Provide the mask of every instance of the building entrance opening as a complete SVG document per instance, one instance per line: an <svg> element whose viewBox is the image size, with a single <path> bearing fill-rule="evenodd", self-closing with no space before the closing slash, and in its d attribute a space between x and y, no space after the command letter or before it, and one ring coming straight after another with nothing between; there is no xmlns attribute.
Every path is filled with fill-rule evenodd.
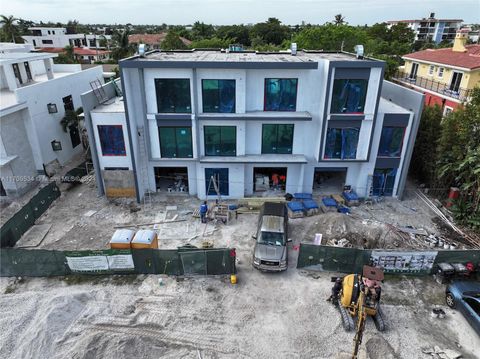
<svg viewBox="0 0 480 359"><path fill-rule="evenodd" d="M184 193L188 193L188 167L154 167L156 187L157 192L167 192Z"/></svg>
<svg viewBox="0 0 480 359"><path fill-rule="evenodd" d="M267 192L271 191L276 192L284 192L286 187L287 173L287 167L254 167L254 192Z"/></svg>
<svg viewBox="0 0 480 359"><path fill-rule="evenodd" d="M314 174L313 189L313 193L323 195L339 194L343 191L343 187L345 186L346 182L347 168L315 168Z"/></svg>

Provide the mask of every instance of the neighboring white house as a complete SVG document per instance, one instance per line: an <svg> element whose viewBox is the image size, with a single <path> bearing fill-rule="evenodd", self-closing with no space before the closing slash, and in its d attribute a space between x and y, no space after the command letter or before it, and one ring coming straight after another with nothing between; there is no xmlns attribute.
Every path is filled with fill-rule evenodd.
<svg viewBox="0 0 480 359"><path fill-rule="evenodd" d="M179 52L154 52L120 61L123 97L115 97L114 84L106 84L103 89L111 100L100 104L93 91L82 95L86 126L89 133L99 193L109 196L136 196L139 202L147 191L185 191L202 199L215 194L212 177L222 196L228 198L261 195L262 191L335 193L341 192L344 185L350 185L361 197L373 195L402 196L423 104L423 95L383 80L384 61L358 58L351 54L308 51L267 53L192 50Z"/></svg>
<svg viewBox="0 0 480 359"><path fill-rule="evenodd" d="M80 65L54 65L52 59L58 55L45 53L13 52L4 51L0 55L0 166L3 194L17 196L28 190L31 181L21 181L26 176L33 176L44 172L44 166L56 161L63 165L84 150L80 142L80 129L76 126L72 126L65 132L60 123L67 109L76 109L81 107L80 94L91 89L90 82L103 78L101 66L82 71ZM0 44L0 49L8 48Z"/></svg>
<svg viewBox="0 0 480 359"><path fill-rule="evenodd" d="M36 48L63 48L67 46L104 49L106 46L102 42L111 40L111 35L81 34L67 34L66 28L46 27L32 27L28 29L33 33L22 37L26 43L31 44Z"/></svg>
<svg viewBox="0 0 480 359"><path fill-rule="evenodd" d="M398 20L386 21L389 27L400 23L404 23L415 32L415 41L431 41L437 43L437 44L443 41L453 41L455 38L456 32L461 28L463 21L462 19L436 19L434 13L431 13L429 18L406 20Z"/></svg>

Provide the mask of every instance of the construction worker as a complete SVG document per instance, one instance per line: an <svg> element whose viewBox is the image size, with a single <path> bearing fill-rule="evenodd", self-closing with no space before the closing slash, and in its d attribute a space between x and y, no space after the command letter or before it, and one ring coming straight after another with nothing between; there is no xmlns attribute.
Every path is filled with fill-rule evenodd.
<svg viewBox="0 0 480 359"><path fill-rule="evenodd" d="M279 185L279 175L275 173L272 175L272 179L273 187L275 190L278 189Z"/></svg>
<svg viewBox="0 0 480 359"><path fill-rule="evenodd" d="M202 224L207 222L206 215L207 217L208 208L207 201L204 201L202 205L201 203L200 210L200 216Z"/></svg>

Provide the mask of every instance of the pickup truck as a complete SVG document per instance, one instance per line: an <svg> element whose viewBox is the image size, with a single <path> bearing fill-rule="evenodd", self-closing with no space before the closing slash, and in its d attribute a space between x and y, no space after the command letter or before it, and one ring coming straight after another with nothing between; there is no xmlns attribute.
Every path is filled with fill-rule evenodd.
<svg viewBox="0 0 480 359"><path fill-rule="evenodd" d="M265 202L260 211L256 235L252 236L256 241L254 249L253 262L253 267L262 271L271 272L283 271L287 269L288 259L287 247L288 225L288 216L286 207L284 203Z"/></svg>

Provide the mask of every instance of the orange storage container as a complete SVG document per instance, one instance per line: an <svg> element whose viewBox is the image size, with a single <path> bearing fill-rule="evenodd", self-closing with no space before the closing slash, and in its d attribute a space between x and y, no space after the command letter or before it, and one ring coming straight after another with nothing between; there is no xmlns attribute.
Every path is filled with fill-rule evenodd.
<svg viewBox="0 0 480 359"><path fill-rule="evenodd" d="M139 249L152 248L158 249L158 239L157 234L155 231L151 230L139 230L135 235L132 241L131 242L131 248L135 249Z"/></svg>
<svg viewBox="0 0 480 359"><path fill-rule="evenodd" d="M136 233L132 230L128 229L120 229L116 230L112 237L110 241L110 248L113 249L130 249L131 247L131 242L135 234Z"/></svg>

